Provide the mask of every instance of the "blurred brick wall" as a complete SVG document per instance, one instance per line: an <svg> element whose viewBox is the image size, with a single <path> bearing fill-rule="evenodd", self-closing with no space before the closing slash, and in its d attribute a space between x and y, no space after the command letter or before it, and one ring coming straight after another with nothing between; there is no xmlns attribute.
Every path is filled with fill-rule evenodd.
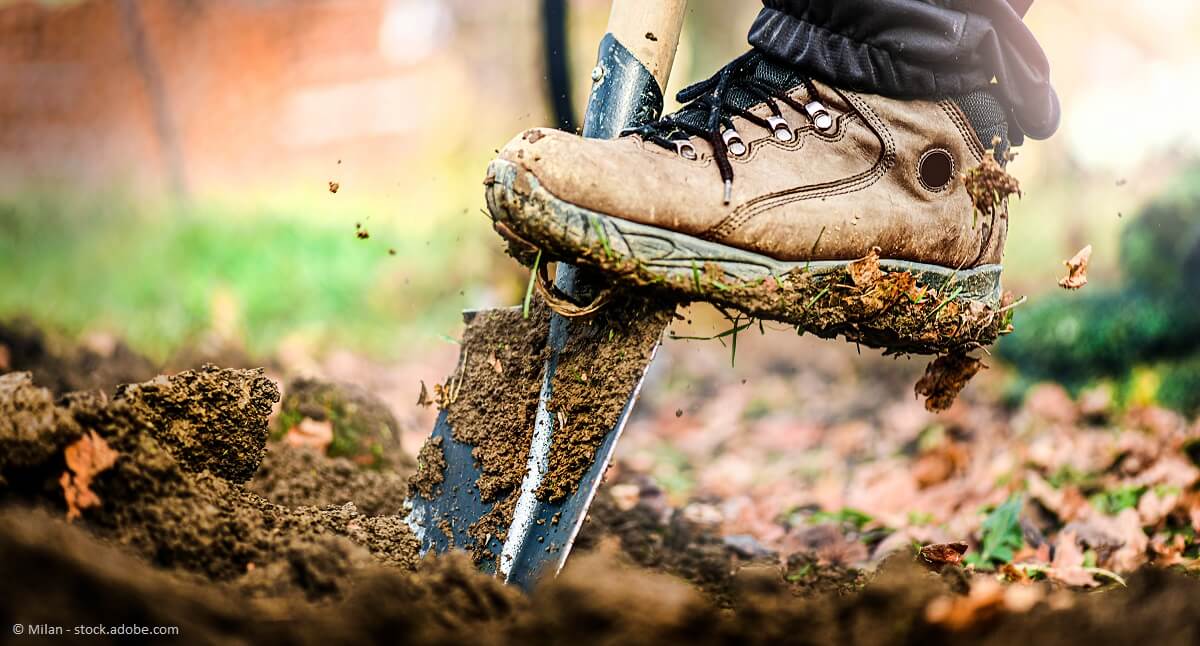
<svg viewBox="0 0 1200 646"><path fill-rule="evenodd" d="M390 164L418 154L430 119L455 121L458 101L434 101L438 87L450 98L463 94L473 72L456 57L429 57L432 31L454 30L452 11L471 12L473 3L420 0L131 0L148 55L138 58L135 31L119 0L87 0L58 7L26 2L0 3L0 186L37 181L99 183L126 182L151 187L171 182L171 139L177 143L179 172L191 188L270 175L278 179L347 154ZM153 83L147 84L147 65L160 71L162 119L156 122ZM479 2L476 13L512 12L510 2Z"/></svg>

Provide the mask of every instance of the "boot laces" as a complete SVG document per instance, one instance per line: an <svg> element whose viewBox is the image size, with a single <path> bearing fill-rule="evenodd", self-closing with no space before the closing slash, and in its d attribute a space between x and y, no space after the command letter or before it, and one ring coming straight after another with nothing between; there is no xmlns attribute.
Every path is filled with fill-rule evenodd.
<svg viewBox="0 0 1200 646"><path fill-rule="evenodd" d="M676 100L686 105L676 112L641 126L623 131L622 135L637 134L644 140L674 151L685 158L696 159L696 152L688 140L693 136L704 140L710 144L724 187L723 202L728 205L731 201L734 172L729 155L740 156L749 151L733 125L732 117L737 116L769 131L784 143L793 140L796 134L783 118L779 103L783 103L810 119L819 130L826 131L832 127L833 119L821 103L814 82L807 76L786 75L793 83L766 80L755 73L760 64L768 64L760 52L751 50L730 62L710 78L687 87L677 93ZM809 94L807 103L800 103L788 95L789 91L801 83ZM748 110L751 105L766 103L772 111L772 117L764 118Z"/></svg>

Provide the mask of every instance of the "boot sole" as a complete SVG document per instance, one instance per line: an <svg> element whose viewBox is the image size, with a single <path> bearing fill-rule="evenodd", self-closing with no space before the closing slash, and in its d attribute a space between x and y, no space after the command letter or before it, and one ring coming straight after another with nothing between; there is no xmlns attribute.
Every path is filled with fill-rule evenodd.
<svg viewBox="0 0 1200 646"><path fill-rule="evenodd" d="M497 159L488 167L486 198L495 229L510 242L515 257L531 265L533 247L550 253L542 257L598 268L629 286L650 287L681 301L709 301L734 308L754 317L781 321L822 337L844 336L849 340L902 353L930 354L991 343L1008 324L1008 312L1002 310L1001 265L994 264L959 270L937 265L901 260L879 259L883 282L856 290L850 267L861 259L801 262L783 261L700 238L591 211L559 199L544 188L533 174L514 162ZM902 289L909 284L904 274L915 279L916 291Z"/></svg>

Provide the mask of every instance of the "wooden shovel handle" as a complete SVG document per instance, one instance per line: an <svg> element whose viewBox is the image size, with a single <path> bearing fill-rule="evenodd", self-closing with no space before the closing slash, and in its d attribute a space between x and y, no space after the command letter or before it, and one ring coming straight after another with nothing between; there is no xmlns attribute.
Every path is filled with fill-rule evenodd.
<svg viewBox="0 0 1200 646"><path fill-rule="evenodd" d="M656 80L661 88L665 88L670 74L681 32L687 0L613 0L608 26L608 31L640 60Z"/></svg>

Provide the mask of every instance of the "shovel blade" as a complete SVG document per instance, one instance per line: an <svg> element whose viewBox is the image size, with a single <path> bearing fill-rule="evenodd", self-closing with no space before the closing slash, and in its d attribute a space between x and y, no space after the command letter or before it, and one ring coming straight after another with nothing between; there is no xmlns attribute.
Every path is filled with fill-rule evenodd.
<svg viewBox="0 0 1200 646"><path fill-rule="evenodd" d="M627 421L674 306L655 306L639 299L637 307L614 306L612 318L602 314L588 321L571 321L538 307L534 315L549 318L544 328L546 353L530 353L522 359L537 367L528 371L506 365L505 374L524 375L537 383L509 383L489 397L537 392L536 413L524 446L497 446L491 438L483 451L523 457L524 476L502 492L479 484L487 477L476 454L482 448L461 439L487 437L489 428L453 428L452 419L484 426L495 421L487 416L452 415L455 406L471 405L463 399L447 403L447 409L440 412L429 442L440 448L445 466L434 487L416 487L406 503L408 523L422 543L422 553L466 549L481 569L527 589L543 574L556 573L565 561ZM462 355L478 357L470 365L478 366L487 344L496 342L485 329L473 330L473 326L496 325L497 316L511 321L522 315L518 308L469 314ZM466 361L444 390L473 388L472 374ZM603 432L582 438L579 431L585 421L590 428L603 423ZM601 363L620 356L626 364L618 371ZM564 480L563 464L573 464Z"/></svg>

